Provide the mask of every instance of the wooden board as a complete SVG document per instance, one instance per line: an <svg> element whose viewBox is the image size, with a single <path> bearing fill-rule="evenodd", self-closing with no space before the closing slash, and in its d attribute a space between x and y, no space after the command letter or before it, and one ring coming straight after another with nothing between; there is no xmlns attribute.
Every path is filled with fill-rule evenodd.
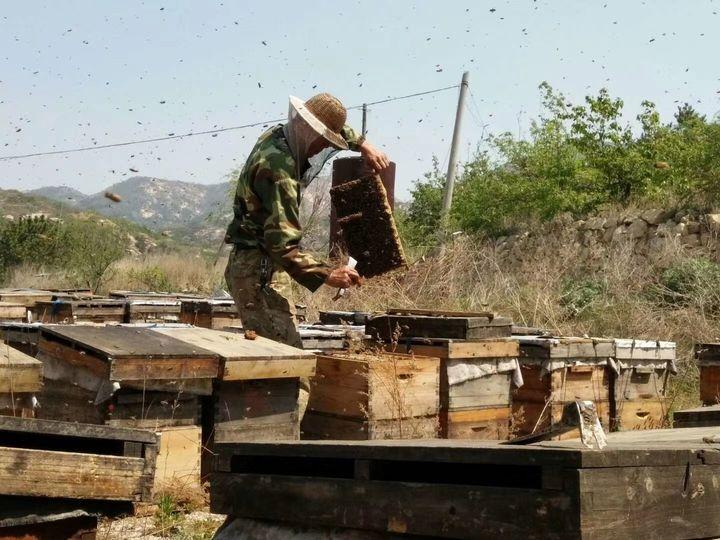
<svg viewBox="0 0 720 540"><path fill-rule="evenodd" d="M78 322L92 322L99 323L112 322L121 323L125 321L126 304L124 300L102 299L80 300L59 299L46 302L42 301L37 302L33 308L37 320L44 323L72 324Z"/></svg>
<svg viewBox="0 0 720 540"><path fill-rule="evenodd" d="M153 493L161 493L166 489L182 489L197 490L201 488L200 473L202 447L201 426L182 426L180 427L164 427L159 430L160 439Z"/></svg>
<svg viewBox="0 0 720 540"><path fill-rule="evenodd" d="M440 421L438 416L402 418L391 420L371 420L330 415L312 411L307 411L304 416L301 425L301 438L307 440L375 440L398 439L432 439L437 438L439 433Z"/></svg>
<svg viewBox="0 0 720 540"><path fill-rule="evenodd" d="M28 307L33 307L39 301L50 301L53 297L53 292L44 290L24 289L0 289L0 302L20 303Z"/></svg>
<svg viewBox="0 0 720 540"><path fill-rule="evenodd" d="M460 341L449 339L434 339L436 340L412 338L396 343L388 343L384 345L386 350L393 352L448 359L491 358L517 358L519 354L519 344L516 340L508 339L490 339L479 341Z"/></svg>
<svg viewBox="0 0 720 540"><path fill-rule="evenodd" d="M470 380L458 384L448 385L447 410L454 411L480 409L488 407L497 408L510 406L510 399L512 380L512 372L501 372Z"/></svg>
<svg viewBox="0 0 720 540"><path fill-rule="evenodd" d="M366 332L373 338L388 342L398 341L407 338L429 338L434 339L441 338L465 340L471 340L510 336L512 322L508 318L489 316L435 316L417 315L387 314L373 317L366 323Z"/></svg>
<svg viewBox="0 0 720 540"><path fill-rule="evenodd" d="M311 377L315 371L315 354L258 336L252 340L246 339L244 334L225 332L203 328L168 328L158 327L152 329L154 332L177 339L192 346L208 350L222 359L223 363L221 378L229 381L297 377Z"/></svg>
<svg viewBox="0 0 720 540"><path fill-rule="evenodd" d="M39 391L42 387L42 363L18 350L8 346L0 344L0 393L12 393L35 392Z"/></svg>

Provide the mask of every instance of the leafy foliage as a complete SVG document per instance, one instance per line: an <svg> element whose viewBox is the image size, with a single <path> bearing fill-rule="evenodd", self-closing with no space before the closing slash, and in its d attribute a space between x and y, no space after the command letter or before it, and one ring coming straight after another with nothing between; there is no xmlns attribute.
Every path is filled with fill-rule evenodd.
<svg viewBox="0 0 720 540"><path fill-rule="evenodd" d="M509 133L487 136L486 147L465 164L457 182L451 218L452 226L463 231L500 236L529 221L551 219L564 211L580 217L599 209L604 205L655 202L707 207L714 204L720 195L720 122L707 120L687 104L680 107L672 123L663 125L653 103L644 100L638 119L638 134L623 119L623 100L612 97L606 89L601 89L596 96L587 96L582 104L574 104L546 83L540 85L544 113L532 122L527 139L519 139ZM438 227L444 180L435 160L433 170L414 186L410 203L401 217L405 242L409 244L426 241Z"/></svg>

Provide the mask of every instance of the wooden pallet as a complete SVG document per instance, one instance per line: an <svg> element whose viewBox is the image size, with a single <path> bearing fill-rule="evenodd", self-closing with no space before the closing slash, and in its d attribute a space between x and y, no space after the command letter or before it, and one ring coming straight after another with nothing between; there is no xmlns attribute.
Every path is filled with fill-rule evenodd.
<svg viewBox="0 0 720 540"><path fill-rule="evenodd" d="M129 501L149 501L154 476L158 442L157 435L148 431L43 420L0 417L0 495Z"/></svg>
<svg viewBox="0 0 720 540"><path fill-rule="evenodd" d="M366 324L366 332L374 339L386 342L401 342L406 339L418 338L468 340L475 340L510 336L512 323L510 319L503 317L497 317L489 313L477 314L465 314L453 313L447 314L417 310L392 310L385 314L372 317Z"/></svg>
<svg viewBox="0 0 720 540"><path fill-rule="evenodd" d="M303 420L303 437L308 438L335 439L412 438L437 437L439 424L439 359L384 353L339 353L331 356L322 355L318 356L317 374L311 380L310 397L306 414Z"/></svg>
<svg viewBox="0 0 720 540"><path fill-rule="evenodd" d="M233 300L229 299L225 300L207 299L197 300L194 299L190 300L183 300L181 304L180 322L186 323L195 326L219 330L239 322L239 317Z"/></svg>
<svg viewBox="0 0 720 540"><path fill-rule="evenodd" d="M259 336L248 340L243 333L227 332L202 328L156 327L151 330L194 347L209 351L218 356L221 361L219 376L222 380L230 381L301 377L311 377L315 372L315 354Z"/></svg>
<svg viewBox="0 0 720 540"><path fill-rule="evenodd" d="M479 441L398 441L255 443L217 446L216 473L211 476L211 511L223 514L307 526L335 527L440 538L495 539L500 538L557 539L574 538L601 539L634 538L672 539L717 537L720 533L717 511L720 501L720 486L712 479L720 474L720 452L717 445L702 442L708 430L689 429L612 433L605 451L586 450L578 441L551 442L519 447Z"/></svg>

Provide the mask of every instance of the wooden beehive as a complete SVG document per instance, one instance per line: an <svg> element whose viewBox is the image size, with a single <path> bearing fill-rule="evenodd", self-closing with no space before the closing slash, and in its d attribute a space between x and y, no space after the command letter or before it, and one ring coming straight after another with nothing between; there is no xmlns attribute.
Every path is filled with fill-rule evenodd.
<svg viewBox="0 0 720 540"><path fill-rule="evenodd" d="M512 429L514 435L520 436L551 429L560 422L565 405L578 399L594 401L602 425L607 431L610 426L610 411L611 407L610 392L611 379L607 362L614 356L614 341L609 339L567 337L563 338L551 338L525 336L517 338L520 345L520 366L524 385L512 391ZM577 432L569 432L566 437L577 437Z"/></svg>
<svg viewBox="0 0 720 540"><path fill-rule="evenodd" d="M500 440L508 438L510 422L510 397L512 385L512 376L518 365L519 347L517 341L506 339L492 339L477 341L416 339L405 340L402 344L386 344L386 350L440 358L440 419L441 437L452 439L471 439Z"/></svg>
<svg viewBox="0 0 720 540"><path fill-rule="evenodd" d="M512 324L511 319L496 316L492 313L486 312L477 313L465 312L449 312L430 310L417 310L391 309L385 314L372 317L365 325L366 332L374 339L386 342L392 342L409 338L471 340L510 336Z"/></svg>
<svg viewBox="0 0 720 540"><path fill-rule="evenodd" d="M668 413L668 402L667 393L671 371L674 371L674 363L676 355L676 344L672 342L626 339L615 339L615 369L612 373L613 381L611 389L611 429L616 430L652 429L666 426Z"/></svg>
<svg viewBox="0 0 720 540"><path fill-rule="evenodd" d="M200 327L219 330L235 324L239 322L239 317L233 300L229 299L212 299L194 300L182 300L180 315L180 322Z"/></svg>
<svg viewBox="0 0 720 540"><path fill-rule="evenodd" d="M58 299L59 300L37 302L34 307L37 320L42 323L71 324L80 322L101 323L121 323L125 321L126 302L124 300L106 299L80 300Z"/></svg>
<svg viewBox="0 0 720 540"><path fill-rule="evenodd" d="M0 320L4 321L23 322L27 320L27 308L24 304L16 302L0 302Z"/></svg>
<svg viewBox="0 0 720 540"><path fill-rule="evenodd" d="M383 183L379 176L373 175L334 186L330 191L332 203L335 209L344 242L350 256L357 260L356 270L364 277L373 277L406 265L403 250Z"/></svg>
<svg viewBox="0 0 720 540"><path fill-rule="evenodd" d="M696 344L695 349L695 358L700 371L700 399L704 405L715 405L720 403L720 343L707 343L703 344Z"/></svg>
<svg viewBox="0 0 720 540"><path fill-rule="evenodd" d="M132 299L127 301L126 310L126 321L130 323L143 322L161 323L178 322L180 318L181 305L181 301L177 299L166 299L156 300Z"/></svg>
<svg viewBox="0 0 720 540"><path fill-rule="evenodd" d="M344 353L331 356L318 356L316 376L311 379L310 398L302 426L304 438L353 440L384 439L434 438L438 436L439 422L439 386L440 382L439 359L378 352L374 353Z"/></svg>
<svg viewBox="0 0 720 540"><path fill-rule="evenodd" d="M121 390L113 396L112 403L107 413L106 423L113 426L148 429L154 429L183 426L201 426L201 409L200 394L179 389L178 392L168 392L133 390ZM207 394L212 390L209 385Z"/></svg>

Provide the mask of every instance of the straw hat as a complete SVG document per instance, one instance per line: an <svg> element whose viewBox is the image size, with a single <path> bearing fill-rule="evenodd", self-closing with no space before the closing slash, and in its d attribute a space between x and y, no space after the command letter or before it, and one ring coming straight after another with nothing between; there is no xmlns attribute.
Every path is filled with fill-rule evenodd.
<svg viewBox="0 0 720 540"><path fill-rule="evenodd" d="M329 142L336 148L342 150L348 150L347 143L340 133L346 121L347 115L346 109L338 99L327 93L322 93L316 95L304 102L298 97L290 96L290 105L315 131Z"/></svg>

